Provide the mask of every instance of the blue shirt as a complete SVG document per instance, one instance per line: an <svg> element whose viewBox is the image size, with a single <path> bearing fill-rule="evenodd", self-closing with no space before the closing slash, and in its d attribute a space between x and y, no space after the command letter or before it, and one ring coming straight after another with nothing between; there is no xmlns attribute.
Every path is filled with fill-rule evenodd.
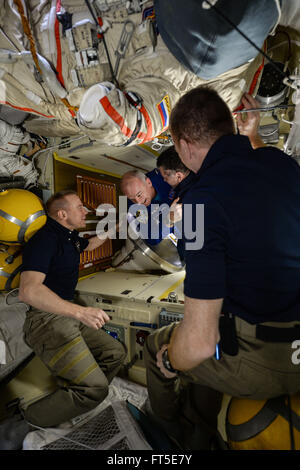
<svg viewBox="0 0 300 470"><path fill-rule="evenodd" d="M163 214L155 215L153 209L153 204L161 205L166 203L169 207L172 202L174 197L174 191L170 185L164 181L158 169L155 169L145 174L150 179L153 186L156 192L156 196L152 200L150 205L146 207L147 211L147 222L145 222L147 229L148 237L143 239L147 244L152 246L157 244L169 234L173 232L173 228L168 227L163 224ZM155 228L155 225L157 225L157 236L151 237L151 228ZM129 200L128 204L128 208L132 206L133 202Z"/></svg>
<svg viewBox="0 0 300 470"><path fill-rule="evenodd" d="M71 231L60 224L53 219L48 217L46 224L25 244L23 251L23 258L22 271L35 271L47 274L43 283L60 297L66 300L73 300L75 290L78 280L78 276L80 257L80 253L86 248L89 243L87 239L81 238L76 230Z"/></svg>
<svg viewBox="0 0 300 470"><path fill-rule="evenodd" d="M224 298L223 313L232 313L252 323L268 321L291 321L300 318L300 168L295 160L276 148L268 147L253 150L247 137L235 135L229 135L221 138L211 147L197 175L197 179L192 187L183 197L184 232L186 204L192 204L194 217L196 204L204 204L204 243L202 249L188 251L185 238L186 277L184 287L185 294L191 298L207 299ZM193 219L193 228L197 227Z"/></svg>
<svg viewBox="0 0 300 470"><path fill-rule="evenodd" d="M151 171L147 173L146 174L146 175L151 181L154 188L156 192L155 198L150 202L155 203L160 203L158 204L167 203L169 206L172 202L174 197L174 191L170 185L164 181L163 177L161 175L160 171L156 168Z"/></svg>

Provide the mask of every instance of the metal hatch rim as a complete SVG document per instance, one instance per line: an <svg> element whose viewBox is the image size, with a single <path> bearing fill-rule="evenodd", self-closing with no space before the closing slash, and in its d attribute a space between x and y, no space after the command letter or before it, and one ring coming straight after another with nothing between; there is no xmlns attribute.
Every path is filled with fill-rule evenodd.
<svg viewBox="0 0 300 470"><path fill-rule="evenodd" d="M141 249L143 253L147 256L153 261L159 264L159 265L162 269L166 269L169 272L179 272L184 270L184 265L183 265L179 268L165 260L158 255L140 238L136 239L136 240L131 237L129 233L128 232L128 237L137 247ZM166 268L163 267L166 266Z"/></svg>

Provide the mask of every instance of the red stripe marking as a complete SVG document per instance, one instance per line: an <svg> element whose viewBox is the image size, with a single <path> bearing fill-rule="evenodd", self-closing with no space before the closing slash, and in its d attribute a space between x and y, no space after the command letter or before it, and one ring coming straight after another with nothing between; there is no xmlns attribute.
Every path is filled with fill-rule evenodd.
<svg viewBox="0 0 300 470"><path fill-rule="evenodd" d="M104 96L100 101L101 104L106 113L107 113L120 128L121 132L127 137L130 138L133 132L132 130L125 125L124 119L116 110L111 104L107 96ZM148 137L142 132L138 133L138 138L142 139L146 139Z"/></svg>
<svg viewBox="0 0 300 470"><path fill-rule="evenodd" d="M100 100L99 100L102 106L105 111L120 128L121 131L125 136L130 138L130 135L131 137L133 131L125 125L124 119L116 110L111 104L107 96L105 96Z"/></svg>
<svg viewBox="0 0 300 470"><path fill-rule="evenodd" d="M8 153L14 154L17 152L13 151L9 151L8 149L3 149L5 148L0 147L0 150L4 151Z"/></svg>
<svg viewBox="0 0 300 470"><path fill-rule="evenodd" d="M252 81L250 85L248 93L249 93L251 96L256 86L259 76L262 71L264 67L264 63L265 57L263 56L262 62L260 66L258 68L255 73ZM245 108L243 107L245 106L241 105L240 106L236 108L233 112L233 113L236 111L240 111ZM266 50L266 41L264 44L264 53Z"/></svg>
<svg viewBox="0 0 300 470"><path fill-rule="evenodd" d="M148 113L143 104L140 109L140 111L142 114L146 122L147 132L146 137L144 133L141 133L138 135L143 134L145 137L142 143L148 142L149 141L153 139L153 135L152 134L153 132L152 127L152 123ZM139 137L142 138L144 137Z"/></svg>
<svg viewBox="0 0 300 470"><path fill-rule="evenodd" d="M99 26L101 27L103 26L103 22L102 18L98 16L97 18ZM97 35L99 39L102 39L103 38L103 34L98 33Z"/></svg>
<svg viewBox="0 0 300 470"><path fill-rule="evenodd" d="M27 108L15 106L6 101L0 101L1 104L4 104L16 109L17 109L31 113L33 112L34 113L38 114L47 118L53 118L56 116L50 115L46 115L31 108Z"/></svg>
<svg viewBox="0 0 300 470"><path fill-rule="evenodd" d="M64 86L64 81L62 73L62 63L61 48L60 37L60 33L59 28L60 30L60 25L56 15L55 21L55 25L54 28L55 36L57 51L57 61L56 68L58 79L62 86ZM61 0L57 0L56 7L56 13L60 12L61 6Z"/></svg>
<svg viewBox="0 0 300 470"><path fill-rule="evenodd" d="M116 110L111 104L107 96L104 96L100 101L102 106L105 111L120 128L121 132L127 137L130 138L133 132L132 130L125 125L124 119ZM152 140L153 136L152 135L152 124L148 113L142 104L140 110L146 122L147 130L147 134L143 133L144 132L139 132L137 138L143 139L142 143Z"/></svg>
<svg viewBox="0 0 300 470"><path fill-rule="evenodd" d="M260 74L264 66L263 62L257 70L255 74L251 85L249 90L249 94L251 94L253 93L255 88Z"/></svg>

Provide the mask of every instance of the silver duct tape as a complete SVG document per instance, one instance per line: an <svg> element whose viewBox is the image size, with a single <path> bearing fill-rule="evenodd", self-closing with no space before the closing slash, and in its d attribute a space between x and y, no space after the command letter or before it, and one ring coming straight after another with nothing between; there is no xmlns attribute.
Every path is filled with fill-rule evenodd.
<svg viewBox="0 0 300 470"><path fill-rule="evenodd" d="M7 220L17 225L22 226L24 222L11 215L0 209L0 216L1 216Z"/></svg>
<svg viewBox="0 0 300 470"><path fill-rule="evenodd" d="M11 274L12 273L7 273L6 270L5 272L3 268L0 268L0 276L8 278L10 278Z"/></svg>
<svg viewBox="0 0 300 470"><path fill-rule="evenodd" d="M18 240L21 244L24 240L24 236L27 229L31 224L33 221L42 216L46 214L44 210L41 210L31 215L23 222L19 232L18 235Z"/></svg>

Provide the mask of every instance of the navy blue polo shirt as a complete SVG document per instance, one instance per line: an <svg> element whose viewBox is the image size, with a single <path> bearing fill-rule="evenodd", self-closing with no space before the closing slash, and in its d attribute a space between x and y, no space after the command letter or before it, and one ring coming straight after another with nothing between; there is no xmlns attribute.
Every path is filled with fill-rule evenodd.
<svg viewBox="0 0 300 470"><path fill-rule="evenodd" d="M204 243L201 249L187 249L187 241L185 236L185 250L186 272L184 292L189 297L203 299L224 298L223 312L232 313L252 323L268 321L291 321L300 318L300 168L296 161L275 147L265 147L253 150L247 137L235 135L221 137L210 149L196 177L196 181L183 197L184 233L186 228L185 212L189 203L193 209L193 230L197 230L201 241L201 216L196 227L195 218L196 204L204 204Z"/></svg>
<svg viewBox="0 0 300 470"><path fill-rule="evenodd" d="M73 300L75 290L78 280L78 274L80 258L80 253L86 248L89 243L87 239L81 238L76 230L71 231L60 224L53 219L48 217L46 224L25 244L23 251L23 258L22 271L37 271L45 274L46 276L43 283L50 289L62 298L66 300Z"/></svg>
<svg viewBox="0 0 300 470"><path fill-rule="evenodd" d="M174 191L170 185L166 182L164 180L160 172L156 167L155 169L145 174L151 181L153 186L156 191L156 195L154 199L153 198L152 203L160 203L158 204L166 203L169 205L172 203L174 195Z"/></svg>

